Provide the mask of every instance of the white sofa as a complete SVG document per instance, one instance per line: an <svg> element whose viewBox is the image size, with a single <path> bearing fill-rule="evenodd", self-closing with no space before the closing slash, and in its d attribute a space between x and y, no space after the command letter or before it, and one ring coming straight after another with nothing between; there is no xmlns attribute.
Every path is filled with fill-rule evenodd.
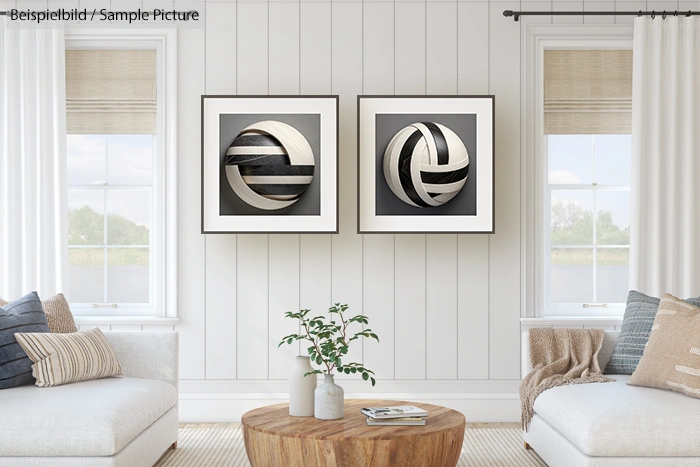
<svg viewBox="0 0 700 467"><path fill-rule="evenodd" d="M178 335L174 332L104 332L119 358L125 376L82 382L47 388L29 386L0 390L0 467L151 467L178 439Z"/></svg>
<svg viewBox="0 0 700 467"><path fill-rule="evenodd" d="M616 382L564 386L547 390L537 398L534 407L535 414L528 431L523 434L524 440L550 467L700 467L700 400L677 393L658 389L628 386L629 375L610 375ZM601 368L606 367L620 332L606 332L599 360ZM528 332L522 338L522 371L524 375L531 371Z"/></svg>

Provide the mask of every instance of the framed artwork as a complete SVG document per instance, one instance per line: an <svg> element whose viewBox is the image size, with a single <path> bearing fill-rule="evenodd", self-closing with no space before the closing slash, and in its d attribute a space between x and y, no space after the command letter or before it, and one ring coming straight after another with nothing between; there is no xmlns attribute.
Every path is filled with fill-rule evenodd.
<svg viewBox="0 0 700 467"><path fill-rule="evenodd" d="M338 96L230 96L202 95L202 233L338 233Z"/></svg>
<svg viewBox="0 0 700 467"><path fill-rule="evenodd" d="M494 233L494 96L358 96L358 233Z"/></svg>

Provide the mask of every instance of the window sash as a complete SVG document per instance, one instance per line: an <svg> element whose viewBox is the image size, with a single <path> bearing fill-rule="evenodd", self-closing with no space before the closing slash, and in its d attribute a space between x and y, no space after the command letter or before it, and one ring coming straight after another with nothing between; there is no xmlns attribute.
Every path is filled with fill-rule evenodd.
<svg viewBox="0 0 700 467"><path fill-rule="evenodd" d="M543 220L544 246L542 259L544 267L543 300L544 308L543 317L560 316L618 316L623 314L625 307L625 303L607 303L605 308L594 302L589 303L590 307L584 307L584 303L558 302L552 302L551 277L552 268L551 257L552 249L591 249L593 254L592 272L593 288L594 293L592 299L596 299L597 279L597 253L598 249L623 248L630 248L629 244L623 245L603 245L597 244L597 217L598 209L596 192L629 192L632 187L625 185L618 185L590 183L584 184L549 184L549 155L548 134L543 134L540 147L542 148L541 160L543 165L545 186L542 207L544 215ZM551 238L551 216L552 192L559 190L589 192L593 193L593 243L577 245L552 245ZM592 165L595 160L594 145L590 156ZM591 174L595 174L594 166Z"/></svg>

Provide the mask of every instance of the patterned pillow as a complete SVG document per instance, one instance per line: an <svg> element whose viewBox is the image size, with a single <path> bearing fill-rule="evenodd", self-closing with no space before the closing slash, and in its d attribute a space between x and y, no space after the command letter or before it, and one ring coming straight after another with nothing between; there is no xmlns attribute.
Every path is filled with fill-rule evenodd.
<svg viewBox="0 0 700 467"><path fill-rule="evenodd" d="M637 368L630 379L629 385L651 387L680 392L692 397L700 398L700 307L695 306L666 293L660 303L647 346Z"/></svg>
<svg viewBox="0 0 700 467"><path fill-rule="evenodd" d="M70 333L78 331L72 314L70 310L69 305L63 294L59 293L53 297L42 301L43 308L49 327L51 333ZM0 308L8 303L0 298Z"/></svg>
<svg viewBox="0 0 700 467"><path fill-rule="evenodd" d="M50 331L43 311L41 301L35 291L17 300L0 306L0 390L34 383L32 375L32 362L16 340L15 333L20 332L49 333Z"/></svg>
<svg viewBox="0 0 700 467"><path fill-rule="evenodd" d="M660 299L648 296L640 292L630 290L628 297L620 335L610 360L605 369L604 374L624 374L631 375L635 370L642 356L650 335L659 305ZM700 298L693 298L684 300L696 306L700 306Z"/></svg>
<svg viewBox="0 0 700 467"><path fill-rule="evenodd" d="M92 329L73 333L54 334L48 333L19 333L15 335L19 343L34 363L31 367L37 386L42 387L56 386L73 382L84 381L112 376L124 375L113 348L98 327Z"/></svg>

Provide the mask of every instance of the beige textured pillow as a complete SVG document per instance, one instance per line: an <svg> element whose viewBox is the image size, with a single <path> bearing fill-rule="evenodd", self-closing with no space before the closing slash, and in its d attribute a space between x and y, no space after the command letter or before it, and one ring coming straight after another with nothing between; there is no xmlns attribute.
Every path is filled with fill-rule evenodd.
<svg viewBox="0 0 700 467"><path fill-rule="evenodd" d="M124 375L113 349L98 327L75 333L60 334L44 333L15 333L15 337L20 345L34 363L32 367L32 374L36 379L36 385L40 387L56 386L73 382L84 381L112 376Z"/></svg>
<svg viewBox="0 0 700 467"><path fill-rule="evenodd" d="M692 305L669 294L665 294L660 303L647 346L641 359L629 382L630 385L660 388L683 393L692 397L700 398L700 308Z"/></svg>
<svg viewBox="0 0 700 467"><path fill-rule="evenodd" d="M72 333L78 331L67 301L63 294L59 293L53 297L42 301L42 306L45 313L49 328L52 333ZM0 298L0 307L5 306L8 302Z"/></svg>

